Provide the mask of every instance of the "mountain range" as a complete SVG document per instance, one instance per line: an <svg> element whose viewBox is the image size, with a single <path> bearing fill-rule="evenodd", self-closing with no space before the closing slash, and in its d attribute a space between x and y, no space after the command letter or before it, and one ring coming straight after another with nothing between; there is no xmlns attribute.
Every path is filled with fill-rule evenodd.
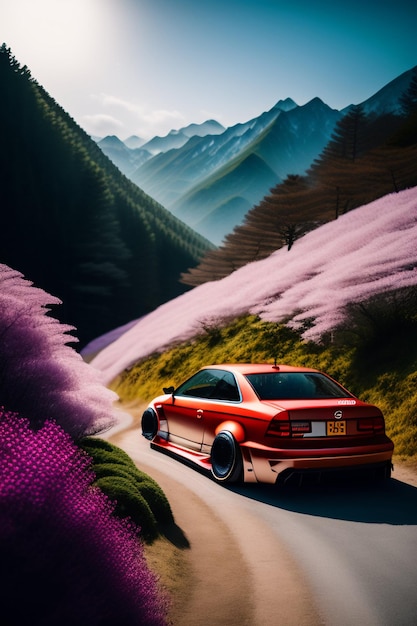
<svg viewBox="0 0 417 626"><path fill-rule="evenodd" d="M130 138L124 142L116 137L106 137L98 141L98 145L125 175L179 218L216 245L220 244L226 235L242 222L250 209L262 200L267 193L289 175L303 175L322 151L330 139L336 124L353 105L339 111L331 108L317 97L301 107L290 98L278 102L273 108L248 121L225 129L213 119L198 126L194 124L176 131L172 131L165 137L156 137L136 147L142 140ZM366 115L382 116L388 114L398 114L400 110L399 99L410 83L412 69L395 79L361 104Z"/></svg>

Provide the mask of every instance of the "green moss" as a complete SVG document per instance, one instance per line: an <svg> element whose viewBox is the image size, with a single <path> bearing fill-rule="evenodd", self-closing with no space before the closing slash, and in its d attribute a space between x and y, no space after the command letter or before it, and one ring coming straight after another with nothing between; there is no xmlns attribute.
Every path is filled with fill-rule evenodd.
<svg viewBox="0 0 417 626"><path fill-rule="evenodd" d="M111 501L115 503L115 514L120 517L124 518L129 517L141 528L141 534L146 541L153 541L158 535L157 522L148 503L131 481L117 476L105 476L97 480L95 484L106 494Z"/></svg>
<svg viewBox="0 0 417 626"><path fill-rule="evenodd" d="M93 457L95 463L101 462L106 463L116 463L123 464L134 471L137 469L131 457L127 453L117 446L105 440L94 437L85 437L78 445L91 456Z"/></svg>
<svg viewBox="0 0 417 626"><path fill-rule="evenodd" d="M133 477L132 472L127 466L122 464L109 462L107 463L97 463L95 460L93 467L93 469L97 479L107 476L117 476L132 481Z"/></svg>
<svg viewBox="0 0 417 626"><path fill-rule="evenodd" d="M146 541L153 541L158 534L159 525L172 524L174 520L169 502L158 483L144 472L138 469L128 454L115 445L105 440L93 437L87 437L80 443L80 447L92 457L93 463L92 468L96 476L95 484L100 487L109 498L117 503L115 514L124 517L129 516L141 527L143 536Z"/></svg>

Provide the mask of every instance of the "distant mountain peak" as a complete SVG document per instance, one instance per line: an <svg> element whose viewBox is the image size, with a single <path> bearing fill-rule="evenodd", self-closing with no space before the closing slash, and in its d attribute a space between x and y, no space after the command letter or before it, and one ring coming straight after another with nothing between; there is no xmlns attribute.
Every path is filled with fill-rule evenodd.
<svg viewBox="0 0 417 626"><path fill-rule="evenodd" d="M313 109L321 109L330 110L331 108L322 99L318 97L314 97L301 107L301 108L305 108L306 110Z"/></svg>
<svg viewBox="0 0 417 626"><path fill-rule="evenodd" d="M131 149L135 149L140 147L145 143L144 139L136 135L131 135L124 140L125 145Z"/></svg>
<svg viewBox="0 0 417 626"><path fill-rule="evenodd" d="M99 140L98 143L101 147L106 146L104 147L109 147L124 146L124 142L114 135L109 135Z"/></svg>
<svg viewBox="0 0 417 626"><path fill-rule="evenodd" d="M292 99L288 97L284 100L280 100L274 105L273 109L281 110L281 111L285 112L289 111L298 106L296 102Z"/></svg>
<svg viewBox="0 0 417 626"><path fill-rule="evenodd" d="M199 124L192 123L185 127L180 129L177 133L182 133L188 137L194 136L198 136L202 137L210 134L218 134L223 133L225 129L218 121L211 119Z"/></svg>
<svg viewBox="0 0 417 626"><path fill-rule="evenodd" d="M194 137L205 137L209 135L220 135L226 130L221 124L214 120L208 120L208 121L198 124L193 123L177 130L173 129L165 137L156 136L142 146L152 154L155 155L161 152L166 152L171 149L176 149L180 148L186 144L188 140Z"/></svg>

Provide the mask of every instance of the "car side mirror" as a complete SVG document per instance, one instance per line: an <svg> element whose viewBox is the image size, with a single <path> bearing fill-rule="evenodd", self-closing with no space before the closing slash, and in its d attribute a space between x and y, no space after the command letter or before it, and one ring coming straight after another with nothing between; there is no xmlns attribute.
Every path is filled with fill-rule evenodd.
<svg viewBox="0 0 417 626"><path fill-rule="evenodd" d="M163 392L166 394L171 394L173 395L175 390L174 386L170 386L170 387L163 388Z"/></svg>

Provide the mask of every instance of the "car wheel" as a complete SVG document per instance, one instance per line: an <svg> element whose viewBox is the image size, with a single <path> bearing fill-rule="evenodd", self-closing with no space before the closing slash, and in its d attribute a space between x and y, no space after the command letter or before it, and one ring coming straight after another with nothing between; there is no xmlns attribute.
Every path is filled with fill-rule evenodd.
<svg viewBox="0 0 417 626"><path fill-rule="evenodd" d="M147 439L151 441L153 440L157 433L159 428L157 415L153 409L149 408L144 411L142 418L141 424L142 430L142 435Z"/></svg>
<svg viewBox="0 0 417 626"><path fill-rule="evenodd" d="M221 431L215 438L212 445L211 454L211 470L214 477L217 481L226 482L237 482L241 480L243 467L241 451L235 439L231 433L227 431Z"/></svg>

